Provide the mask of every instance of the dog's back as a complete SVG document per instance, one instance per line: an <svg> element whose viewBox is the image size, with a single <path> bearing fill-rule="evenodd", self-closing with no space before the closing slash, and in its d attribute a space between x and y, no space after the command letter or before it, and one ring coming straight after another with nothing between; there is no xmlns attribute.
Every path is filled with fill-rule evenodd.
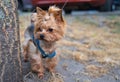
<svg viewBox="0 0 120 82"><path fill-rule="evenodd" d="M28 38L32 39L33 35L34 28L34 24L32 22L31 25L27 27L27 28L24 33L24 38Z"/></svg>
<svg viewBox="0 0 120 82"><path fill-rule="evenodd" d="M23 58L27 58L23 60L27 61L25 60L27 60L28 46L29 48L29 41L32 40L34 28L34 24L32 22L31 25L27 27L27 28L24 33L24 39L25 39L23 43L22 44L23 49L23 53L25 57Z"/></svg>

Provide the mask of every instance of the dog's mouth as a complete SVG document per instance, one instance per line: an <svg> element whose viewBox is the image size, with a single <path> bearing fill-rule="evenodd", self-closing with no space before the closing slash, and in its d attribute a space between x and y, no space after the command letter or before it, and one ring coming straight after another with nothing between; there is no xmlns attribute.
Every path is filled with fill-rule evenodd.
<svg viewBox="0 0 120 82"><path fill-rule="evenodd" d="M38 36L38 33L35 37L37 38L35 39L38 39L42 41L49 42L55 42L55 39L53 38L47 37L43 34L39 34Z"/></svg>
<svg viewBox="0 0 120 82"><path fill-rule="evenodd" d="M55 41L52 41L44 39L39 39L41 40L48 43L53 43Z"/></svg>
<svg viewBox="0 0 120 82"><path fill-rule="evenodd" d="M52 43L56 41L53 40L50 40L43 38L38 39L40 40L48 43Z"/></svg>
<svg viewBox="0 0 120 82"><path fill-rule="evenodd" d="M41 37L38 39L46 42L52 42L50 41L49 41L46 39L42 37Z"/></svg>

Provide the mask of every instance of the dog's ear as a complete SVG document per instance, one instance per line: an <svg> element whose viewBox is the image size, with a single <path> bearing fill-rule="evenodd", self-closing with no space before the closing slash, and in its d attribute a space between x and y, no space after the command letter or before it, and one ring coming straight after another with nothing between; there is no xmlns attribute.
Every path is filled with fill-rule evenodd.
<svg viewBox="0 0 120 82"><path fill-rule="evenodd" d="M38 7L36 7L36 11L38 15L45 15L46 13L47 12Z"/></svg>
<svg viewBox="0 0 120 82"><path fill-rule="evenodd" d="M51 15L52 14L57 22L59 23L64 22L62 15L62 10L59 8L55 6L50 6L52 7L49 7L48 13Z"/></svg>
<svg viewBox="0 0 120 82"><path fill-rule="evenodd" d="M56 21L59 22L64 22L62 14L62 10L61 9L57 11L56 10L54 16Z"/></svg>

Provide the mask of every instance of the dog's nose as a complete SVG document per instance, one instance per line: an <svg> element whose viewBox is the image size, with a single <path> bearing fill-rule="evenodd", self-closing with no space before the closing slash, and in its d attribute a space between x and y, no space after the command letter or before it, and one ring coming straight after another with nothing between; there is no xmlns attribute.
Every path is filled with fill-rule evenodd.
<svg viewBox="0 0 120 82"><path fill-rule="evenodd" d="M44 35L42 34L40 34L40 38L43 39L44 39Z"/></svg>

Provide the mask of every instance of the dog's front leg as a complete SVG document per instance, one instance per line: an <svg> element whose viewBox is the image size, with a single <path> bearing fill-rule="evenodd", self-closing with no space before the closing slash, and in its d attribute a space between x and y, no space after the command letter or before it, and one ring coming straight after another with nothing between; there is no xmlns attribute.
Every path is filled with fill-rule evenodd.
<svg viewBox="0 0 120 82"><path fill-rule="evenodd" d="M31 64L32 71L36 72L37 73L39 78L43 78L44 74L44 69L42 61L41 55L38 51L36 47L32 41L29 41L29 50L28 48L30 62Z"/></svg>
<svg viewBox="0 0 120 82"><path fill-rule="evenodd" d="M27 62L28 60L28 49L29 45L28 47L28 41L24 41L22 47L23 47L23 51L24 61Z"/></svg>
<svg viewBox="0 0 120 82"><path fill-rule="evenodd" d="M46 64L46 68L50 71L48 72L54 73L55 72L55 68L58 62L58 61L57 57L53 57L55 58L47 59Z"/></svg>
<svg viewBox="0 0 120 82"><path fill-rule="evenodd" d="M31 65L32 71L37 72L38 73L38 77L41 78L43 78L44 74L44 69L42 61L40 56L36 56L38 57L35 59L31 59Z"/></svg>

